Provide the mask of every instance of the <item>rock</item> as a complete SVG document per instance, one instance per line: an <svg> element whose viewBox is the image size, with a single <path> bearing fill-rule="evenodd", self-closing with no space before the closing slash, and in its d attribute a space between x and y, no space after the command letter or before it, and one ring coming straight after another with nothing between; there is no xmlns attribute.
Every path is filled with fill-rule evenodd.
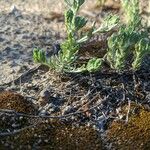
<svg viewBox="0 0 150 150"><path fill-rule="evenodd" d="M63 109L62 114L65 115L71 113L75 111L75 108L73 106L69 105L70 106L67 106Z"/></svg>
<svg viewBox="0 0 150 150"><path fill-rule="evenodd" d="M51 108L47 111L51 114L52 113L54 113L61 111L60 110L60 108L56 106Z"/></svg>
<svg viewBox="0 0 150 150"><path fill-rule="evenodd" d="M47 102L48 104L51 99L51 90L47 88L46 88L42 90L39 95L39 100L38 101L39 105L43 107L45 104L46 106Z"/></svg>
<svg viewBox="0 0 150 150"><path fill-rule="evenodd" d="M11 52L12 50L12 48L8 46L4 49L5 54L6 53L7 54Z"/></svg>
<svg viewBox="0 0 150 150"><path fill-rule="evenodd" d="M58 54L61 49L60 44L58 43L54 44L53 43L52 50L47 50L46 53L46 57L48 58L54 55L58 55Z"/></svg>
<svg viewBox="0 0 150 150"><path fill-rule="evenodd" d="M0 42L4 42L5 40L5 39L0 37Z"/></svg>
<svg viewBox="0 0 150 150"><path fill-rule="evenodd" d="M49 89L46 88L41 91L39 96L42 98L48 99L51 95L51 93Z"/></svg>
<svg viewBox="0 0 150 150"><path fill-rule="evenodd" d="M20 44L16 44L16 43L12 46L16 49L22 49L24 47Z"/></svg>
<svg viewBox="0 0 150 150"><path fill-rule="evenodd" d="M25 34L24 36L23 34L21 38L26 40L31 38L29 35Z"/></svg>
<svg viewBox="0 0 150 150"><path fill-rule="evenodd" d="M10 13L8 14L13 15L17 18L22 16L21 11L18 9L17 8L15 5L12 5L10 9Z"/></svg>

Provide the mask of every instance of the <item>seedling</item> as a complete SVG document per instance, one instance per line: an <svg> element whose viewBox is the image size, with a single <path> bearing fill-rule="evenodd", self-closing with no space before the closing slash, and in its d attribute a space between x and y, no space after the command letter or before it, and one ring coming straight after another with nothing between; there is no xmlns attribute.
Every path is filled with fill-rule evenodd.
<svg viewBox="0 0 150 150"><path fill-rule="evenodd" d="M42 51L37 49L36 48L33 52L34 61L39 62L49 66L50 68L54 69L59 72L66 72L81 71L81 72L86 70L89 71L95 70L99 68L100 67L96 67L99 66L97 63L99 62L101 64L99 57L98 59L95 58L91 60L85 65L83 65L88 67L83 67L77 68L76 69L75 64L78 58L79 58L78 53L79 50L81 45L89 40L94 34L99 33L104 33L112 29L118 25L119 19L117 16L113 16L111 15L107 17L98 29L95 28L95 24L94 22L90 30L84 36L80 36L79 32L87 23L87 19L81 16L77 15L80 8L86 0L65 0L65 2L68 8L69 9L65 11L65 24L67 32L67 39L61 45L61 50L58 55L53 56L49 58L46 57L45 52ZM92 65L96 63L98 65ZM89 67L90 65L90 69L88 69ZM80 69L83 68L85 69Z"/></svg>
<svg viewBox="0 0 150 150"><path fill-rule="evenodd" d="M87 18L80 16L78 16L78 12L81 6L84 4L85 0L64 0L68 8L65 12L65 24L67 32L67 39L60 45L61 49L58 54L50 57L46 57L46 55L44 51L36 49L34 50L33 55L35 61L49 66L50 68L54 69L59 72L82 72L86 71L93 72L100 70L102 65L103 61L109 61L110 67L118 71L124 70L129 62L127 61L131 58L130 62L131 62L133 70L139 69L143 60L146 55L150 53L150 41L144 27L142 25L141 17L139 11L139 0L123 0L121 1L123 8L125 12L126 24L119 24L119 17L114 15L110 15L106 17L100 27L96 29L94 22L90 30L83 35L80 34L80 30L87 25ZM88 61L87 64L84 64L80 67L76 68L77 61L79 58L78 52L81 46L89 40L97 33L103 33L107 32L111 30L118 25L118 32L111 35L108 39L108 47L106 55L102 58L93 58Z"/></svg>
<svg viewBox="0 0 150 150"><path fill-rule="evenodd" d="M150 45L148 44L150 44L147 33L141 30L144 30L144 27L142 27L141 18L139 12L139 1L137 0L123 0L121 1L125 12L125 17L127 21L126 25L121 25L118 33L114 33L108 40L108 51L106 55L107 55L107 60L110 64L111 68L112 68L118 71L123 70L127 65L128 58L131 58L132 55L134 55L133 58L133 65L132 63L133 70L135 70L139 69L145 55L149 53L150 49L149 50ZM146 37L148 40L144 40Z"/></svg>

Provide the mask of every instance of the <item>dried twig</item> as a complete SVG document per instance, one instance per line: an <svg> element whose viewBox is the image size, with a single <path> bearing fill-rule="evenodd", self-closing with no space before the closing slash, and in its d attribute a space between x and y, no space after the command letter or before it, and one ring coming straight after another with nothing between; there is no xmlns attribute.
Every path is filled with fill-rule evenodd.
<svg viewBox="0 0 150 150"><path fill-rule="evenodd" d="M131 102L132 101L128 100L128 110L127 111L125 123L127 123L129 119L129 115L131 106Z"/></svg>
<svg viewBox="0 0 150 150"><path fill-rule="evenodd" d="M11 136L21 132L27 129L35 127L37 124L38 123L28 126L25 127L17 130L15 130L11 132L4 132L0 133L0 137L5 136Z"/></svg>

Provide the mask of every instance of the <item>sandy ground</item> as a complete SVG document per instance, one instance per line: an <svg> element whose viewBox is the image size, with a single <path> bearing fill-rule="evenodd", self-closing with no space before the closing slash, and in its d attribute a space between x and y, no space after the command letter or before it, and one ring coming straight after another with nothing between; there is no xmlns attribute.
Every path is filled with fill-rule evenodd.
<svg viewBox="0 0 150 150"><path fill-rule="evenodd" d="M64 22L62 14L64 8L63 1L55 0L0 0L0 90L12 90L19 93L27 97L39 106L38 114L58 115L62 114L62 115L75 112L79 109L84 110L88 109L90 105L84 105L96 95L93 95L99 91L98 96L95 103L91 104L93 106L99 104L99 107L95 107L87 116L90 114L93 122L97 125L99 129L104 129L103 125L106 119L104 114L108 115L111 111L113 117L113 110L125 101L124 97L125 91L122 81L125 85L127 98L133 100L137 99L142 103L148 103L149 105L150 89L149 70L138 74L139 78L134 82L133 77L130 73L120 75L115 73L111 74L92 75L78 76L73 79L57 78L57 75L46 70L39 70L35 73L25 79L23 78L14 86L12 82L6 86L1 86L3 84L12 81L24 73L28 70L38 65L33 62L32 56L32 52L35 47L49 51L52 50L53 44L59 42L65 38L65 31ZM100 19L108 13L102 12L98 9L94 9L95 1L88 0L87 4L83 6L81 13L89 17L92 22L98 16ZM41 98L48 90L48 97L51 97L49 101ZM107 3L116 9L117 5L113 3ZM95 90L89 97L88 92L94 88ZM145 13L147 13L147 9L143 6ZM17 9L12 9L15 5ZM146 66L150 66L148 62ZM68 79L68 83L64 81ZM143 87L138 89L138 86ZM73 99L75 97L78 99ZM137 89L134 87L137 86ZM86 95L88 95L87 99Z"/></svg>

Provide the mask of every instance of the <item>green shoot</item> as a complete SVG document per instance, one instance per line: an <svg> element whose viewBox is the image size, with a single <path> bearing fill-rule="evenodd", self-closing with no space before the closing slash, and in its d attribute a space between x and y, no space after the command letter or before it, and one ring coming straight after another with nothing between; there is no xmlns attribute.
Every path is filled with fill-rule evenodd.
<svg viewBox="0 0 150 150"><path fill-rule="evenodd" d="M141 26L141 19L139 7L139 0L121 0L121 3L123 8L126 21L128 26L133 27L133 30L137 29L136 28L137 26L138 28L140 24Z"/></svg>
<svg viewBox="0 0 150 150"><path fill-rule="evenodd" d="M61 45L61 50L58 55L59 56L52 56L49 58L47 58L44 52L40 50L34 50L33 53L34 61L39 62L49 66L50 68L54 69L59 72L71 72L75 70L81 71L94 71L100 68L99 66L101 66L101 62L99 58L95 58L90 60L89 61L85 66L87 67L83 67L84 69L79 68L75 68L75 64L79 56L78 57L78 52L80 48L81 45L89 40L94 34L99 33L104 33L112 29L118 25L119 19L117 16L113 16L111 15L106 18L102 24L98 29L95 29L95 23L93 23L91 30L87 32L84 36L79 36L80 31L87 23L87 19L81 16L78 16L78 12L81 6L84 4L85 0L65 0L65 2L68 8L69 9L65 11L65 24L67 32L67 38ZM41 54L42 52L42 57L40 56Z"/></svg>
<svg viewBox="0 0 150 150"><path fill-rule="evenodd" d="M87 64L83 64L82 66L78 68L75 68L71 71L74 72L87 72L85 71L92 72L96 72L101 69L103 61L101 58L91 58L88 62Z"/></svg>
<svg viewBox="0 0 150 150"><path fill-rule="evenodd" d="M125 25L121 25L118 33L114 33L108 40L108 51L106 55L107 60L110 64L111 68L115 69L119 71L124 69L127 65L128 58L134 55L133 59L133 65L132 63L133 70L138 69L139 69L140 66L145 55L148 53L149 49L149 44L150 44L149 40L145 41L141 40L142 39L148 38L148 34L145 34L142 30L141 18L139 12L139 1L137 0L122 0L122 5L124 9L126 18L127 20L127 24Z"/></svg>
<svg viewBox="0 0 150 150"><path fill-rule="evenodd" d="M142 62L144 57L148 54L150 54L150 43L148 39L142 39L135 45L134 60L132 64L133 69L136 70L140 68Z"/></svg>

